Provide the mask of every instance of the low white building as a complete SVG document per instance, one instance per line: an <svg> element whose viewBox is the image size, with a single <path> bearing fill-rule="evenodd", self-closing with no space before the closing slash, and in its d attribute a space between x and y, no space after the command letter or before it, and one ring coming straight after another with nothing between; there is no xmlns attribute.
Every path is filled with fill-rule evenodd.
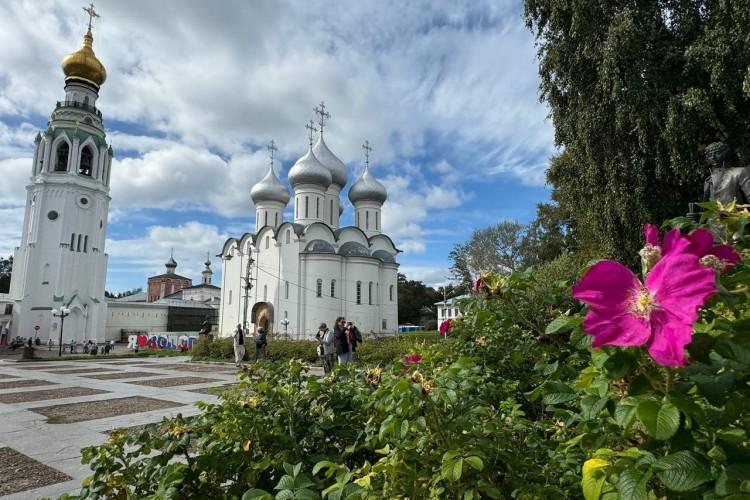
<svg viewBox="0 0 750 500"><path fill-rule="evenodd" d="M169 305L144 302L125 301L121 300L108 300L106 331L106 340L125 341L128 335L134 333L166 332L168 324Z"/></svg>
<svg viewBox="0 0 750 500"><path fill-rule="evenodd" d="M463 295L448 299L444 301L436 302L434 305L437 311L437 319L438 323L447 320L452 320L461 317L462 313L458 304L459 300L470 298L470 295Z"/></svg>
<svg viewBox="0 0 750 500"><path fill-rule="evenodd" d="M321 132L315 145L310 140L310 149L290 169L288 179L294 191L294 222L284 221L284 210L291 197L288 189L275 174L273 160L266 176L251 189L251 196L256 208L255 231L226 241L222 250L222 291L220 315L220 335L229 337L239 323L252 330L261 326L271 333L284 332L296 338L313 337L322 321L332 328L334 320L340 315L354 322L362 332L393 333L397 328L397 250L391 238L381 232L381 208L387 197L385 187L374 178L369 168L369 144L365 145L367 152L364 173L351 187L348 194L355 211L355 226L340 227L340 218L343 212L340 195L347 183L347 168L329 149L323 138L321 119ZM248 292L245 287L248 277L253 288Z"/></svg>

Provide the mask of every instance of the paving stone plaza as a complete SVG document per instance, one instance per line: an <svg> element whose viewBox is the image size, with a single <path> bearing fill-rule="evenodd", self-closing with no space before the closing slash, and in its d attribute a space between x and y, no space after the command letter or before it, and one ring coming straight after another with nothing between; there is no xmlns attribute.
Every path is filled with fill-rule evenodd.
<svg viewBox="0 0 750 500"><path fill-rule="evenodd" d="M26 499L57 495L79 489L83 478L90 473L88 467L81 464L81 448L106 441L107 433L115 428L128 428L158 422L165 417L181 414L187 416L196 414L199 410L193 405L197 401L215 401L219 398L208 389L235 383L236 371L232 365L193 363L183 358L154 358L110 359L102 358L97 360L75 361L53 361L24 363L13 360L0 360L0 478L0 496L4 499Z"/></svg>

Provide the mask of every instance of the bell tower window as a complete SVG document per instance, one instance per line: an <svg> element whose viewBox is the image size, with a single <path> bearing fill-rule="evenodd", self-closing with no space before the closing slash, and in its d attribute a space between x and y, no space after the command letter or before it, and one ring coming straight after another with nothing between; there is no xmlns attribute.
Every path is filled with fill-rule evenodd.
<svg viewBox="0 0 750 500"><path fill-rule="evenodd" d="M78 173L84 176L91 177L92 173L93 153L89 146L86 146L82 149L81 154L80 165Z"/></svg>
<svg viewBox="0 0 750 500"><path fill-rule="evenodd" d="M67 143L63 142L57 149L54 172L62 172L67 171L68 160L69 156L70 148Z"/></svg>

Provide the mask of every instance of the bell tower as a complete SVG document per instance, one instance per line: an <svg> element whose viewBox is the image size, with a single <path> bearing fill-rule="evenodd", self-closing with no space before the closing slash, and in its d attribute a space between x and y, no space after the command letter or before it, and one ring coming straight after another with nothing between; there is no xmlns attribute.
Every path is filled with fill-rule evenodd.
<svg viewBox="0 0 750 500"><path fill-rule="evenodd" d="M51 336L57 345L59 335L59 319L52 317L52 310L64 306L72 311L65 321L63 341L104 340L106 313L104 294L107 265L105 242L108 218L110 172L113 153L107 142L101 113L97 107L99 91L106 78L106 70L93 51L92 19L99 17L92 5L84 10L90 18L81 48L63 58L62 67L65 76L64 99L56 103L46 130L37 134L30 180L26 188L27 196L21 245L16 249L10 294L15 301L11 334L26 337L36 335L44 342Z"/></svg>

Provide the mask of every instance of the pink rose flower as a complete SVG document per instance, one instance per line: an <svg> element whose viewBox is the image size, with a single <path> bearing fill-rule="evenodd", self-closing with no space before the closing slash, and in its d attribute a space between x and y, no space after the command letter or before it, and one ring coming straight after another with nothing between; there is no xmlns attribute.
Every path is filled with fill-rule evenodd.
<svg viewBox="0 0 750 500"><path fill-rule="evenodd" d="M689 244L685 251L694 255L698 258L701 264L720 272L727 270L740 261L740 256L731 245L723 244L715 245L713 236L711 232L702 228L696 229L685 237L678 228L673 229L666 233L662 244L659 240L659 230L653 224L647 224L643 227L646 244L640 253L643 260L649 262L653 265L661 256L665 256L678 246L678 242L684 239L688 240Z"/></svg>
<svg viewBox="0 0 750 500"><path fill-rule="evenodd" d="M412 354L408 355L404 355L404 361L407 363L418 363L422 361L422 356L417 354Z"/></svg>
<svg viewBox="0 0 750 500"><path fill-rule="evenodd" d="M440 335L444 337L449 333L451 329L452 323L450 319L444 321L440 324L439 331Z"/></svg>
<svg viewBox="0 0 750 500"><path fill-rule="evenodd" d="M658 363L665 366L680 366L686 364L684 347L691 342L692 326L698 316L699 310L710 296L717 292L715 274L713 270L700 265L696 256L688 250L692 243L686 238L681 239L655 264L643 284L634 273L620 263L610 260L601 261L590 268L579 282L573 287L572 296L590 306L583 325L584 330L594 337L592 346L599 347L604 345L623 346L646 346L651 357Z"/></svg>

